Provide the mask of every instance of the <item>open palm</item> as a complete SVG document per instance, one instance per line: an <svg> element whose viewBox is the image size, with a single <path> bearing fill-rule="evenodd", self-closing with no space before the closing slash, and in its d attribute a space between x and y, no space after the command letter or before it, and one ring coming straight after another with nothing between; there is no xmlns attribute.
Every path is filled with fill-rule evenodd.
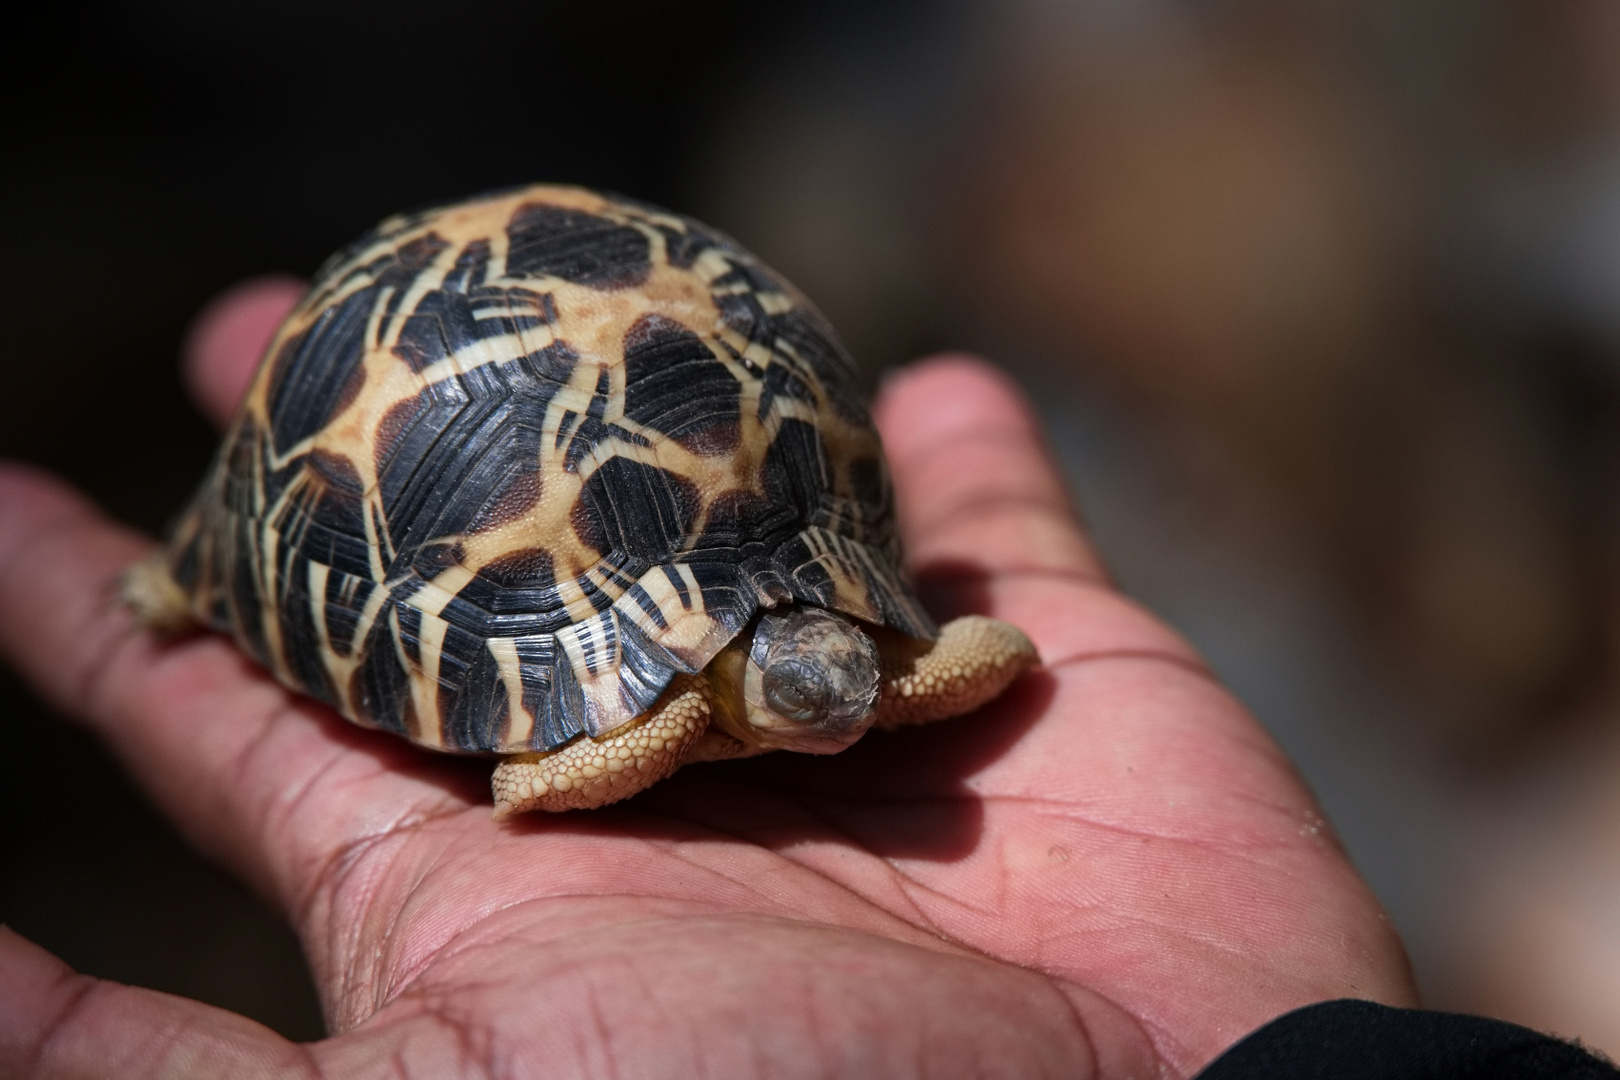
<svg viewBox="0 0 1620 1080"><path fill-rule="evenodd" d="M334 1036L300 1047L243 1018L194 1002L83 978L9 931L0 930L0 1075L578 1077L1041 1077L1186 1075L1265 1020L1300 1004L1346 995L1408 1005L1414 996L1399 944L1283 755L1174 634L1111 588L1074 517L1025 405L993 370L967 359L934 359L890 381L877 403L911 568L936 614L989 613L1027 630L1044 666L979 714L929 728L874 734L836 758L773 757L691 767L630 802L598 811L491 821L487 763L432 756L285 691L215 635L160 645L107 602L115 576L149 547L54 481L18 467L0 472L0 648L45 695L95 727L186 835L269 895L299 930ZM256 349L292 298L284 284L242 289L210 315L190 372L206 408L221 420L245 385Z"/></svg>

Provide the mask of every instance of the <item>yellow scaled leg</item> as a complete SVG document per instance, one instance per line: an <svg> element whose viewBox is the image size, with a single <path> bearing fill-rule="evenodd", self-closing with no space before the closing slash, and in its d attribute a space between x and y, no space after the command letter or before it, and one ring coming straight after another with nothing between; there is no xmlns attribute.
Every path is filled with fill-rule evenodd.
<svg viewBox="0 0 1620 1080"><path fill-rule="evenodd" d="M496 818L528 810L559 811L598 807L631 796L677 770L706 727L713 708L712 691L703 675L676 675L667 689L647 713L596 740L585 736L553 752L519 754L504 759L495 769L492 781Z"/></svg>
<svg viewBox="0 0 1620 1080"><path fill-rule="evenodd" d="M148 630L162 637L176 636L195 627L186 593L171 575L162 551L158 550L132 565L124 573L120 582L120 598L134 613L139 623Z"/></svg>
<svg viewBox="0 0 1620 1080"><path fill-rule="evenodd" d="M982 616L964 616L945 625L937 642L905 641L897 647L883 649L883 686L875 726L885 728L925 723L965 714L993 699L1039 659L1033 645L1021 631L1008 623Z"/></svg>

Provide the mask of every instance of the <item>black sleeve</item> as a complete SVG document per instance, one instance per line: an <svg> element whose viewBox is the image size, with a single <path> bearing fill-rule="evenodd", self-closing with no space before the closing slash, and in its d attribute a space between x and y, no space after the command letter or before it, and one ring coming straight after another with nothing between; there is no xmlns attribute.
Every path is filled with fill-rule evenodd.
<svg viewBox="0 0 1620 1080"><path fill-rule="evenodd" d="M1473 1016L1394 1008L1360 1000L1338 1000L1313 1005L1286 1014L1243 1039L1201 1072L1196 1080L1478 1080L1620 1080L1620 1070L1581 1047L1513 1024Z"/></svg>

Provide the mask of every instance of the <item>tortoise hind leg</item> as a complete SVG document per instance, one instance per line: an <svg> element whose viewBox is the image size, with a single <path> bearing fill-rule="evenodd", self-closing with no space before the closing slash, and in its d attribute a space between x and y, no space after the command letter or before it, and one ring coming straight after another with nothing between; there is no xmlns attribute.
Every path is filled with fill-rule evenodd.
<svg viewBox="0 0 1620 1080"><path fill-rule="evenodd" d="M888 728L925 723L962 715L994 699L1028 668L1038 661L1037 651L1024 633L1008 623L982 616L963 616L945 625L934 643L888 634L879 642L883 660L883 685L875 727Z"/></svg>
<svg viewBox="0 0 1620 1080"><path fill-rule="evenodd" d="M177 636L196 626L187 594L171 575L163 550L158 548L128 568L120 580L119 595L122 602L131 609L142 626L153 633L163 637Z"/></svg>
<svg viewBox="0 0 1620 1080"><path fill-rule="evenodd" d="M637 719L595 740L585 735L553 752L519 754L504 759L495 769L492 781L496 818L528 810L560 811L598 807L631 796L677 770L707 725L713 710L713 693L703 675L677 675L650 710Z"/></svg>

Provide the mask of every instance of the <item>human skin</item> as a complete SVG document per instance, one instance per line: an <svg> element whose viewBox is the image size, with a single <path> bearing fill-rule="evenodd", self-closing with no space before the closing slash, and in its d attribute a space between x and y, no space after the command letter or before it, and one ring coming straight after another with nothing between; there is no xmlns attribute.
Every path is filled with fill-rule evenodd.
<svg viewBox="0 0 1620 1080"><path fill-rule="evenodd" d="M893 473L908 564L936 616L983 613L1020 625L1038 646L1043 666L978 714L924 728L873 734L835 758L788 755L690 767L627 803L589 812L491 820L487 762L431 755L286 691L216 634L160 643L107 600L118 574L152 546L55 480L20 465L0 469L0 652L48 700L98 733L185 836L267 896L296 928L313 969L332 1036L301 1046L224 1009L84 976L0 927L0 1077L1118 1077L1187 1076L1271 1017L1313 1001L1349 996L1411 1006L1416 996L1400 943L1283 753L1175 634L1115 589L1078 522L1026 403L995 369L967 357L938 357L889 379L874 405ZM241 286L206 311L188 345L187 380L210 418L225 422L296 285L283 279Z"/></svg>

